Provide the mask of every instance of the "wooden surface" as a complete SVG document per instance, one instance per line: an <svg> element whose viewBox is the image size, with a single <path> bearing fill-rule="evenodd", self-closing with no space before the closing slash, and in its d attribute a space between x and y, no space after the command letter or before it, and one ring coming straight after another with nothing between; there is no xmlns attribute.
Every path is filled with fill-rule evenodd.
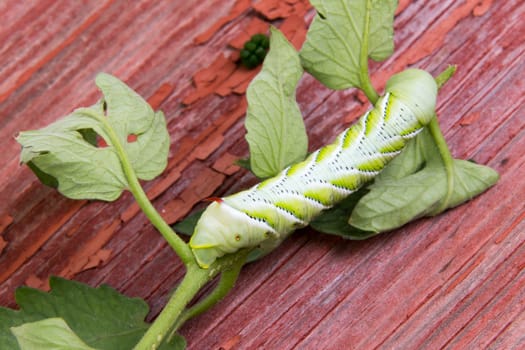
<svg viewBox="0 0 525 350"><path fill-rule="evenodd" d="M401 1L395 21L396 52L391 60L371 66L375 85L380 88L389 75L408 66L422 67L436 75L449 64L458 64L457 75L441 90L438 109L441 125L454 155L494 167L502 174L499 183L482 196L439 217L420 220L394 232L362 242L348 241L302 229L267 258L245 267L236 288L221 304L182 328L191 349L399 349L512 349L525 347L525 106L525 3L520 0L431 0L427 1ZM282 27L298 48L313 14L301 1L204 0L200 1L60 1L4 1L0 3L0 260L0 306L14 306L13 290L23 284L46 289L49 275L59 275L96 285L106 282L127 295L144 297L152 307L151 318L157 314L183 273L181 263L137 209L129 193L113 203L68 200L38 182L28 169L19 165L19 147L13 139L20 130L40 128L80 106L92 104L100 97L92 80L100 70L117 75L166 114L171 138L170 164L162 177L144 185L155 205L171 223L186 215L202 198L230 193L254 183L253 177L231 165L236 158L247 155L243 124L245 105L242 94L253 73L237 68L232 61L237 52L228 45L236 45L256 30L265 30L269 23ZM308 126L311 150L329 141L365 109L355 91L331 92L305 75L296 94Z"/></svg>

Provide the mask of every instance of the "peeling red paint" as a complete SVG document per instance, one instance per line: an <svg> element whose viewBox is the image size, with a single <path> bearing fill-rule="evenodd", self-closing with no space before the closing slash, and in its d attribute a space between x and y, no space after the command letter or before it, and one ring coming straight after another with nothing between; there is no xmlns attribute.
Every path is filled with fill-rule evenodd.
<svg viewBox="0 0 525 350"><path fill-rule="evenodd" d="M477 121L480 117L481 116L480 112L473 112L462 117L459 123L462 126L467 126Z"/></svg>
<svg viewBox="0 0 525 350"><path fill-rule="evenodd" d="M229 58L221 54L209 67L196 73L193 78L196 90L184 98L183 103L189 105L206 96L214 92L217 87L219 87L226 78L231 75L236 68L236 64Z"/></svg>
<svg viewBox="0 0 525 350"><path fill-rule="evenodd" d="M231 47L239 50L242 49L246 41L248 41L253 35L258 34L263 34L268 35L270 24L257 17L255 17L250 19L250 21L243 30L238 33L228 44Z"/></svg>
<svg viewBox="0 0 525 350"><path fill-rule="evenodd" d="M28 277L25 282L25 285L29 287L38 289L46 291L49 291L50 288L49 285L46 281L39 278L35 275L33 274L29 276Z"/></svg>
<svg viewBox="0 0 525 350"><path fill-rule="evenodd" d="M297 0L266 0L264 1L258 1L253 4L254 11L256 11L266 18L266 19L271 21L279 19L286 18L294 14L304 16L307 10L311 8L311 4L307 1Z"/></svg>
<svg viewBox="0 0 525 350"><path fill-rule="evenodd" d="M240 168L239 166L235 165L235 161L239 159L240 158L236 156L229 153L225 153L223 156L218 159L217 160L213 165L213 169L222 173L226 175L232 175L237 172Z"/></svg>
<svg viewBox="0 0 525 350"><path fill-rule="evenodd" d="M208 168L204 168L199 172L198 177L194 178L192 187L184 190L179 197L174 199L167 203L161 211L161 214L166 222L172 224L186 216L194 205L213 194L216 189L221 185L225 178L225 175L214 171Z"/></svg>
<svg viewBox="0 0 525 350"><path fill-rule="evenodd" d="M107 226L98 232L94 238L88 242L86 242L82 248L70 256L66 268L61 271L59 275L67 278L71 278L80 272L100 265L109 259L111 251L106 249L102 249L122 224L120 218L116 218Z"/></svg>
<svg viewBox="0 0 525 350"><path fill-rule="evenodd" d="M2 233L13 221L13 217L8 214L4 214L4 215L0 217L0 233Z"/></svg>
<svg viewBox="0 0 525 350"><path fill-rule="evenodd" d="M493 0L483 0L475 7L474 8L472 12L474 16L483 16L489 10L493 3Z"/></svg>
<svg viewBox="0 0 525 350"><path fill-rule="evenodd" d="M7 243L1 235L0 238L0 253L1 255L3 250L7 245Z"/></svg>
<svg viewBox="0 0 525 350"><path fill-rule="evenodd" d="M244 94L253 77L259 72L260 68L249 70L237 64L238 53L234 53L227 57L223 55L218 57L210 66L196 73L193 78L196 89L184 99L184 103L189 105L210 94L214 93L223 97L232 94ZM254 9L270 21L280 18L284 19L279 28L298 50L301 46L305 39L307 30L304 16L311 7L308 2L296 1L282 1L259 1L253 5ZM254 16L250 21L229 44L232 48L241 49L246 41L254 34L260 33L267 34L270 24ZM215 28L214 24L211 29Z"/></svg>
<svg viewBox="0 0 525 350"><path fill-rule="evenodd" d="M175 87L168 83L163 83L147 101L151 106L154 110L158 109L162 102L166 100L171 93L173 92L174 88Z"/></svg>
<svg viewBox="0 0 525 350"><path fill-rule="evenodd" d="M244 11L248 10L251 4L251 0L237 0L235 4L233 5L232 9L228 15L221 18L212 25L209 29L195 37L194 42L196 44L203 44L209 40L219 29L234 19L241 15Z"/></svg>

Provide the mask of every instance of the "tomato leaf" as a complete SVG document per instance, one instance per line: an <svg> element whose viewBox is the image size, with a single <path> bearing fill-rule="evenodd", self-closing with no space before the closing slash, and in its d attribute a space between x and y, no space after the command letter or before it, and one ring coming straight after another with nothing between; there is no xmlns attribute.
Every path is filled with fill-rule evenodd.
<svg viewBox="0 0 525 350"><path fill-rule="evenodd" d="M35 349L44 350L96 350L83 342L71 329L63 319L59 318L49 318L39 321L27 323L20 326L11 328L12 333L15 335L21 350L31 350Z"/></svg>
<svg viewBox="0 0 525 350"><path fill-rule="evenodd" d="M187 217L173 225L172 226L175 231L182 234L190 236L193 234L195 227L202 214L204 211L204 209L201 209L187 216Z"/></svg>
<svg viewBox="0 0 525 350"><path fill-rule="evenodd" d="M109 286L103 285L97 288L93 288L81 283L51 276L50 281L51 291L48 293L28 287L19 287L16 292L16 300L20 310L0 308L0 349L20 349L15 336L11 331L12 327L19 327L25 324L28 328L19 328L20 333L25 329L33 329L28 323L61 317L67 325L85 344L96 349L131 349L139 340L150 325L144 321L149 311L148 305L140 298L129 298L120 294ZM180 340L177 336L175 342L163 345L162 349L182 349ZM63 328L56 332L66 332Z"/></svg>
<svg viewBox="0 0 525 350"><path fill-rule="evenodd" d="M309 29L306 40L301 50L300 55L304 68L325 85L333 89L344 89L352 87L362 87L361 74L364 70L360 57L363 49L368 48L367 56L377 61L386 60L393 52L394 47L393 38L393 26L394 12L398 2L394 0L357 0L353 1L339 0L334 1L312 0L312 5L316 8L317 13Z"/></svg>
<svg viewBox="0 0 525 350"><path fill-rule="evenodd" d="M490 167L459 159L454 159L453 165L454 169L454 185L451 198L448 201L445 208L440 211L432 211L428 212L429 216L437 215L447 209L455 207L467 201L472 199L485 191L489 188L496 184L499 178L499 174L495 170Z"/></svg>
<svg viewBox="0 0 525 350"><path fill-rule="evenodd" d="M277 29L271 28L270 50L265 59L262 70L253 80L247 90L248 107L245 125L247 130L246 138L250 149L250 167L254 174L260 178L266 178L275 175L288 165L304 159L307 152L307 136L302 116L295 98L296 87L303 73L298 54L295 49Z"/></svg>
<svg viewBox="0 0 525 350"><path fill-rule="evenodd" d="M385 180L369 187L370 192L362 198L355 208L350 217L349 224L361 229L376 232L384 232L401 226L425 214L429 209L437 206L446 192L446 175L444 169L440 167L426 167L422 170L400 179Z"/></svg>
<svg viewBox="0 0 525 350"><path fill-rule="evenodd" d="M381 183L382 181L400 179L415 173L430 164L442 165L443 164L440 157L439 151L428 129L424 128L416 137L410 140L400 154L394 158L374 180L375 185Z"/></svg>
<svg viewBox="0 0 525 350"><path fill-rule="evenodd" d="M21 161L28 164L45 184L56 186L64 196L75 199L87 199L116 200L128 185L123 168L123 156L127 157L137 177L144 180L152 179L161 173L166 166L169 147L169 137L162 112L154 112L142 98L117 78L106 74L99 74L95 80L104 95L104 100L90 107L77 109L71 114L39 130L21 132L16 140L22 145ZM97 135L105 141L106 146L99 146L96 142ZM114 144L114 139L120 145Z"/></svg>
<svg viewBox="0 0 525 350"><path fill-rule="evenodd" d="M310 223L311 227L320 232L341 236L346 239L359 240L366 239L376 234L375 232L361 230L353 226L348 223L348 217L361 198L369 191L365 188L352 194L337 205L330 209L328 209Z"/></svg>
<svg viewBox="0 0 525 350"><path fill-rule="evenodd" d="M363 196L352 212L348 223L365 231L382 232L397 228L420 217L437 215L445 210L459 205L482 193L497 182L499 177L498 173L489 167L458 159L452 160L452 178L453 184L451 197L447 198L448 186L447 173L436 144L426 127L407 147L399 156L395 158L375 180L374 184L368 187L369 193Z"/></svg>
<svg viewBox="0 0 525 350"><path fill-rule="evenodd" d="M437 215L445 210L459 205L482 193L497 182L499 174L489 167L458 159L453 159L453 184L451 197L447 199L448 185L447 174L436 143L426 127L417 137L411 140L401 154L392 160L365 190L361 190L333 208L323 213L311 223L316 230L324 233L333 234L352 239L362 239L400 227L420 217Z"/></svg>

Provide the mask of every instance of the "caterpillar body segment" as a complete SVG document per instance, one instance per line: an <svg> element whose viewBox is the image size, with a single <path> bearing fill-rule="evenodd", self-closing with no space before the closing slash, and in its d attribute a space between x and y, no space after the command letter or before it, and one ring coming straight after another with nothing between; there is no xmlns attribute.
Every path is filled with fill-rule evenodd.
<svg viewBox="0 0 525 350"><path fill-rule="evenodd" d="M282 242L295 229L306 226L313 218L354 192L378 174L403 148L408 140L414 137L433 118L438 87L431 75L421 70L409 69L392 77L387 84L385 94L377 102L374 108L361 117L358 122L338 135L334 142L315 151L304 161L287 167L276 176L266 180L246 190L220 199L209 206L200 218L190 241L190 246L200 266L206 269L219 257L243 248L259 248L263 251L270 251Z"/></svg>

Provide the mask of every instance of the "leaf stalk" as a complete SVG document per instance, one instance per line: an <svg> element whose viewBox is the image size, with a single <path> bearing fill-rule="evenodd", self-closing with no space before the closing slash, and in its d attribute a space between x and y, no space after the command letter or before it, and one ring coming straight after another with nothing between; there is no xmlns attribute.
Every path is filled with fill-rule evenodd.
<svg viewBox="0 0 525 350"><path fill-rule="evenodd" d="M170 338L177 329L181 327L183 323L192 317L196 316L210 308L223 298L232 288L247 257L249 250L244 249L220 258L207 269L200 268L196 262L190 263L187 267L187 271L182 281L177 288L174 294L170 298L165 307L137 345L134 350L156 350L171 331ZM221 280L215 290L198 304L184 311L184 309L202 287L221 272L223 273Z"/></svg>
<svg viewBox="0 0 525 350"><path fill-rule="evenodd" d="M171 247L182 260L186 266L194 261L194 257L186 243L179 237L165 221L154 207L141 186L126 152L117 135L105 116L95 113L90 110L84 110L81 112L101 122L120 160L124 174L128 182L130 192L132 193L140 208L155 227L161 234Z"/></svg>
<svg viewBox="0 0 525 350"><path fill-rule="evenodd" d="M454 191L454 159L449 149L438 122L437 114L434 114L434 116L428 125L430 133L437 147L444 166L447 179L447 191L440 203L439 207L434 212L434 214L438 214L447 208ZM451 65L436 77L435 80L439 90L445 85L445 84L454 74L457 66Z"/></svg>
<svg viewBox="0 0 525 350"><path fill-rule="evenodd" d="M190 264L186 273L183 279L173 295L170 298L168 302L157 318L134 348L134 350L154 350L159 348L167 334L169 333L182 311L195 295L212 277L210 271L202 269L195 264Z"/></svg>
<svg viewBox="0 0 525 350"><path fill-rule="evenodd" d="M240 260L234 264L231 269L226 270L222 272L220 279L214 290L198 303L182 312L174 327L173 332L179 329L186 321L203 313L215 305L225 297L233 287L238 278L245 260Z"/></svg>
<svg viewBox="0 0 525 350"><path fill-rule="evenodd" d="M367 97L371 103L375 105L379 97L378 93L374 88L371 82L369 73L368 64L368 51L370 22L371 6L371 1L367 0L366 13L365 19L364 30L361 42L360 59L360 68L359 76L361 84L360 87Z"/></svg>
<svg viewBox="0 0 525 350"><path fill-rule="evenodd" d="M454 191L454 159L449 149L445 139L440 128L439 123L437 119L437 115L434 116L428 125L430 133L437 147L441 157L445 171L447 179L447 191L445 195L441 201L439 207L435 210L434 214L438 214L447 208Z"/></svg>

